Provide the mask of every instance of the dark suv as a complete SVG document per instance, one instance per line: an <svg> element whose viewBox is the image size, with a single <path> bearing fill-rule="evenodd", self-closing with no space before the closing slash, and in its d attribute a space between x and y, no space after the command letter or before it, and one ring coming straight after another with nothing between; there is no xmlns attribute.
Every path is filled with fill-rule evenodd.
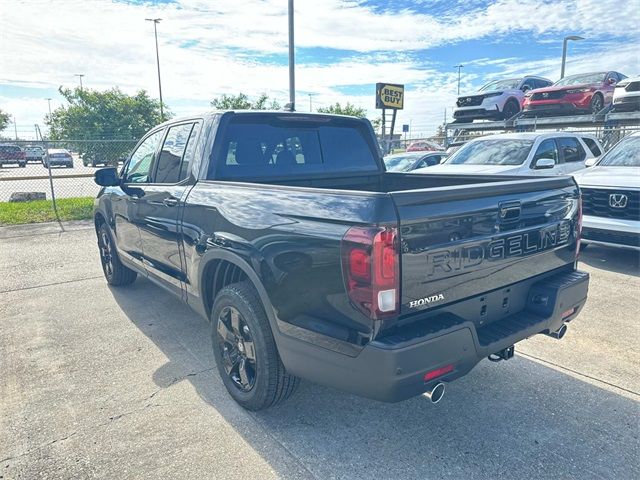
<svg viewBox="0 0 640 480"><path fill-rule="evenodd" d="M24 151L19 147L15 145L0 144L0 167L10 164L15 164L19 166L17 167L24 168L26 165L26 156Z"/></svg>

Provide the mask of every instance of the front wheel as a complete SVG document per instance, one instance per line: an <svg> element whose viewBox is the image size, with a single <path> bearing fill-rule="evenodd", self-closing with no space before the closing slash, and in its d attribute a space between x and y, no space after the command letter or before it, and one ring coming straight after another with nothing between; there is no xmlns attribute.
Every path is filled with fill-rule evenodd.
<svg viewBox="0 0 640 480"><path fill-rule="evenodd" d="M240 282L223 288L216 296L212 310L211 317L213 351L219 373L227 390L237 403L246 409L255 411L270 407L288 398L295 391L300 379L287 373L279 356L266 314L257 292L250 282Z"/></svg>
<svg viewBox="0 0 640 480"><path fill-rule="evenodd" d="M590 103L590 109L591 113L596 114L601 111L604 107L604 102L603 97L599 94L595 94L592 99Z"/></svg>
<svg viewBox="0 0 640 480"><path fill-rule="evenodd" d="M98 243L102 268L106 279L109 285L116 286L121 286L128 285L134 282L137 276L136 272L123 265L118 256L112 236L106 223L102 223L98 229Z"/></svg>
<svg viewBox="0 0 640 480"><path fill-rule="evenodd" d="M515 101L511 100L504 105L502 115L503 119L507 120L519 113L520 109L519 105L515 102Z"/></svg>

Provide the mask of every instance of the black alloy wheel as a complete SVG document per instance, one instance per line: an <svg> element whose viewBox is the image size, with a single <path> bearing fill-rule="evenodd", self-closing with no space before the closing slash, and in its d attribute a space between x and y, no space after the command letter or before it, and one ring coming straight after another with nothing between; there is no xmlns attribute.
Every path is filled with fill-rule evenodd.
<svg viewBox="0 0 640 480"><path fill-rule="evenodd" d="M520 109L518 105L515 101L511 100L505 104L505 105L503 109L503 116L505 120L507 120L519 113Z"/></svg>
<svg viewBox="0 0 640 480"><path fill-rule="evenodd" d="M257 361L254 343L249 326L240 312L232 306L226 306L219 314L216 327L218 343L222 357L224 370L234 386L243 392L248 392L254 387L257 376Z"/></svg>
<svg viewBox="0 0 640 480"><path fill-rule="evenodd" d="M595 94L592 99L590 105L590 109L593 114L596 114L601 111L604 107L604 101L601 95L597 94Z"/></svg>
<svg viewBox="0 0 640 480"><path fill-rule="evenodd" d="M103 270L106 278L110 282L113 277L114 266L113 261L113 250L110 236L109 235L105 228L101 228L99 232L98 238L98 242L100 254L100 258Z"/></svg>

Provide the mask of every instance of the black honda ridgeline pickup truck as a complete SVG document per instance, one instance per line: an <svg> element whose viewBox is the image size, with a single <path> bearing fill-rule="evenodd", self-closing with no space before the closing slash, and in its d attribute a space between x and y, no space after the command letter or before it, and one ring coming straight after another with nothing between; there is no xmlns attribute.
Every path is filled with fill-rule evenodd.
<svg viewBox="0 0 640 480"><path fill-rule="evenodd" d="M172 120L151 130L139 143L119 173L113 167L96 171L95 180L102 188L95 203L95 222L102 265L108 283L116 287L131 284L139 274L176 295L211 322L212 348L222 380L234 400L249 410L266 408L290 396L302 378L389 403L422 394L437 402L444 394L444 384L465 375L482 359L511 359L515 343L539 333L561 338L586 301L589 276L575 268L581 224L580 192L571 177L525 177L386 173L371 125L365 120L341 116L280 112L223 112Z"/></svg>

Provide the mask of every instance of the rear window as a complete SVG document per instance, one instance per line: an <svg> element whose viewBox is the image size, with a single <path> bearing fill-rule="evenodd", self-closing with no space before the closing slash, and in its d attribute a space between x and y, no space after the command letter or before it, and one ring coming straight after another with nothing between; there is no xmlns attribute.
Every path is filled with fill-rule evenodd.
<svg viewBox="0 0 640 480"><path fill-rule="evenodd" d="M320 173L363 172L378 172L375 148L371 143L369 131L361 121L323 117L243 115L233 116L223 136L221 157L213 164L217 169L216 178L222 179L268 177L284 177Z"/></svg>
<svg viewBox="0 0 640 480"><path fill-rule="evenodd" d="M16 146L12 146L0 145L0 152L7 153L18 153L21 151L20 148Z"/></svg>
<svg viewBox="0 0 640 480"><path fill-rule="evenodd" d="M593 155L596 157L600 156L602 153L595 140L592 139L587 137L581 137L584 142L588 147Z"/></svg>
<svg viewBox="0 0 640 480"><path fill-rule="evenodd" d="M57 152L55 153L51 153L49 156L52 158L63 158L69 156L69 154L67 153L61 152Z"/></svg>

